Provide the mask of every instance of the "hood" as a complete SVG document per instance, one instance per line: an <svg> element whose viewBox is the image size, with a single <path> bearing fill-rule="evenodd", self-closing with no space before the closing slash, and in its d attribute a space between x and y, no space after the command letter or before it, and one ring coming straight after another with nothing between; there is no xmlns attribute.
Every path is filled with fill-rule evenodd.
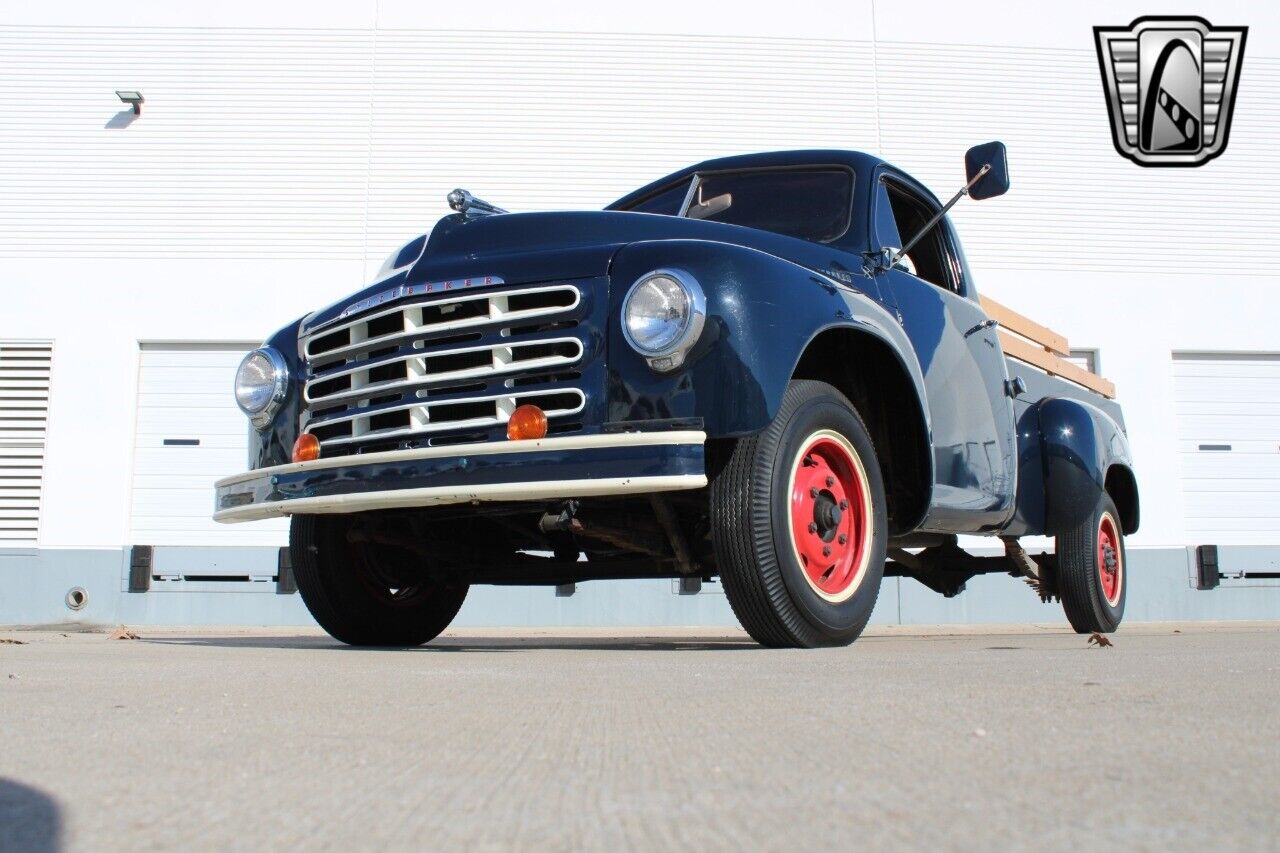
<svg viewBox="0 0 1280 853"><path fill-rule="evenodd" d="M484 287L490 278L494 283L527 284L558 279L598 277L608 274L612 258L620 248L631 242L670 239L698 239L743 246L779 256L815 270L839 268L838 249L746 227L653 214L610 211L581 211L491 215L470 220L458 213L442 218L433 229L420 256L406 267L306 318L303 331L328 322L353 305L386 296L386 302L398 298L397 287L469 279L468 287Z"/></svg>

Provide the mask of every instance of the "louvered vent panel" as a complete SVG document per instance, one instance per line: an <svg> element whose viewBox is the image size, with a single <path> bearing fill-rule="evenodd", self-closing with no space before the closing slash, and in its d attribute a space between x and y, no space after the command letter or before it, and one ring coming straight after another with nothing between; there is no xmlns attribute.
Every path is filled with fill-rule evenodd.
<svg viewBox="0 0 1280 853"><path fill-rule="evenodd" d="M0 548L34 546L38 539L40 500L49 398L52 345L47 342L0 341Z"/></svg>

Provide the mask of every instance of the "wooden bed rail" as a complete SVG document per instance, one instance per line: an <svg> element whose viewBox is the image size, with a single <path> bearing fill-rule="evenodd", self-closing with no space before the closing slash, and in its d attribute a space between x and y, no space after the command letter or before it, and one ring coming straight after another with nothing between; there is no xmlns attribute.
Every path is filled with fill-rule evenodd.
<svg viewBox="0 0 1280 853"><path fill-rule="evenodd" d="M1064 336L1047 328L983 295L979 301L989 317L997 322L1001 328L999 335L1002 348L1006 355L1041 369L1047 373L1073 382L1109 398L1117 396L1113 383L1066 360L1069 350L1068 342Z"/></svg>

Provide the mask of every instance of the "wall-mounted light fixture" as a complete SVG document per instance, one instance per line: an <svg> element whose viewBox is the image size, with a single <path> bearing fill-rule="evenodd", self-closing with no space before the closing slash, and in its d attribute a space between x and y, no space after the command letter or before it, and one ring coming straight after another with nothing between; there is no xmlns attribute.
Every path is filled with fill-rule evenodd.
<svg viewBox="0 0 1280 853"><path fill-rule="evenodd" d="M116 94L123 103L132 105L134 115L140 115L141 111L141 106L145 100L142 94L137 91L125 91L117 90Z"/></svg>

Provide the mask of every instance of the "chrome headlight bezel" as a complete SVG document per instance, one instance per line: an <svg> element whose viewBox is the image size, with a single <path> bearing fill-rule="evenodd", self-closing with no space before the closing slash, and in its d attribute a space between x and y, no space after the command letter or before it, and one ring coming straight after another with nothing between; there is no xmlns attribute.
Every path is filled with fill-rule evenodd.
<svg viewBox="0 0 1280 853"><path fill-rule="evenodd" d="M241 361L236 373L233 390L237 405L248 418L253 426L260 431L268 426L286 399L288 391L289 371L287 363L283 355L273 347L264 346L247 353ZM246 406L237 392L241 384L241 374L248 363L256 357L264 358L268 362L271 380L270 386L271 394L260 408L254 409Z"/></svg>
<svg viewBox="0 0 1280 853"><path fill-rule="evenodd" d="M632 284L622 303L620 321L623 335L629 346L644 357L650 368L658 372L670 372L682 366L688 354L700 338L706 319L706 299L702 288L691 274L683 270L672 268L660 268L642 275ZM631 331L628 317L633 299L639 289L656 278L667 278L677 283L683 291L687 300L687 311L683 326L672 342L660 348L649 347L636 340Z"/></svg>

